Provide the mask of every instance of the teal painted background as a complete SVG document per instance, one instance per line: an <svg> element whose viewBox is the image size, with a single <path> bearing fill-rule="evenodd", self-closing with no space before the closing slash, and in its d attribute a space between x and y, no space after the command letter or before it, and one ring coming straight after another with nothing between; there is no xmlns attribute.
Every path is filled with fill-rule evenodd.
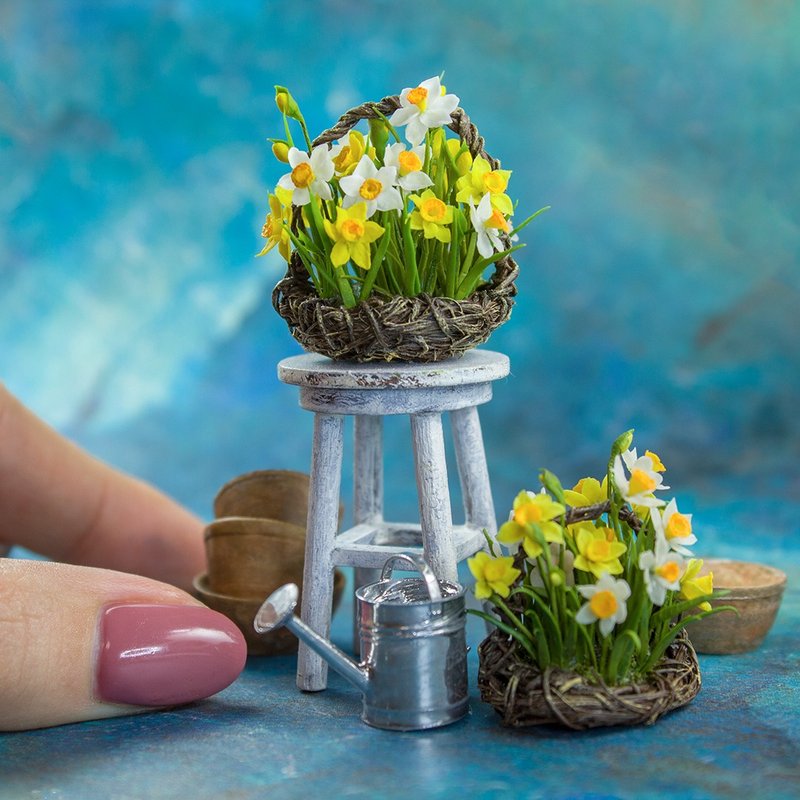
<svg viewBox="0 0 800 800"><path fill-rule="evenodd" d="M574 774L569 793L550 775L549 796L617 797L669 793L654 764L635 779L613 759L592 762L597 748L640 755L676 738L681 764L704 763L703 773L680 773L685 797L752 795L752 774L772 775L776 796L791 796L798 785L798 738L791 730L797 706L800 459L800 5L776 0L679 2L355 2L86 2L5 0L0 11L0 374L11 390L61 430L113 463L153 481L207 517L215 490L234 474L262 467L308 468L311 420L275 375L276 360L299 350L268 302L281 260L255 260L268 190L282 173L264 140L280 131L272 84L287 84L302 103L312 131L321 131L352 105L392 93L441 71L487 141L487 149L513 171L511 190L525 213L549 203L553 209L525 231L517 309L488 345L511 355L513 370L482 415L498 513L547 465L568 482L601 470L612 437L629 427L665 460L683 511L694 512L701 553L764 560L790 572L790 595L764 661L704 659L708 687L692 709L651 731L541 740L556 774ZM246 715L265 670L275 672L268 704L287 700L281 664L249 670L227 706L155 722L115 721L82 727L99 791L114 779L97 757L104 731L145 748L171 737L234 735L232 750L252 767L258 756L247 749L253 730L270 737L268 721ZM452 781L458 773L459 734L398 739L361 730L346 688L342 704L319 706L353 729L354 746L388 758L396 747L424 772L429 751ZM390 508L398 518L416 516L405 426L388 425ZM512 759L520 771L528 742L498 731L487 711L479 711L474 750ZM307 712L277 719L291 731L308 722L306 761L325 776L325 725ZM477 766L464 784L483 797L539 796ZM53 731L15 739L17 759L39 758L70 739ZM301 771L272 786L275 798L315 783ZM434 796L446 795L422 775L413 786ZM66 773L63 785L80 785L82 773ZM605 783L582 778L592 764ZM170 773L175 787L190 773ZM713 726L715 712L730 729ZM40 785L23 775L19 787Z"/></svg>

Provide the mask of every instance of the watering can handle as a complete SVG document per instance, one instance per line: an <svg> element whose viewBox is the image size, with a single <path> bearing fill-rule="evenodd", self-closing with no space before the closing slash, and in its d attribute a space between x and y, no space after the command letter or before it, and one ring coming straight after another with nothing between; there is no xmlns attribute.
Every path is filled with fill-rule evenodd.
<svg viewBox="0 0 800 800"><path fill-rule="evenodd" d="M398 561L404 562L420 573L425 581L429 594L431 600L437 601L442 599L441 589L438 581L431 568L423 558L415 554L407 553L401 553L391 556L384 564L381 574L381 581L388 580L391 576L394 563Z"/></svg>

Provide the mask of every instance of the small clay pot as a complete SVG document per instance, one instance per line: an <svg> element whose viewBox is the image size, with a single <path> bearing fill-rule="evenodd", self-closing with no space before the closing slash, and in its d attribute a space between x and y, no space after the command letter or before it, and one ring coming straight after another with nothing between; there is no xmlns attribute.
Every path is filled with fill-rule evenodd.
<svg viewBox="0 0 800 800"><path fill-rule="evenodd" d="M724 611L688 625L687 632L697 652L709 654L728 654L741 653L753 650L760 646L774 622L786 584L786 574L776 568L762 564L722 559L705 559L700 575L706 575L712 571L714 589L729 590L729 595L710 602L713 607L728 605L735 607L740 614Z"/></svg>
<svg viewBox="0 0 800 800"><path fill-rule="evenodd" d="M228 517L215 520L206 526L204 534L207 562L207 584L211 591L233 596L243 597L260 595L264 597L284 582L302 582L305 545L305 528L279 520L238 517Z"/></svg>
<svg viewBox="0 0 800 800"><path fill-rule="evenodd" d="M264 518L283 521L306 528L309 496L309 474L287 470L258 470L235 477L223 486L216 495L213 508L215 518L232 517L241 517ZM343 517L343 505L339 506L339 523Z"/></svg>
<svg viewBox="0 0 800 800"><path fill-rule="evenodd" d="M282 581L266 592L254 596L240 597L214 591L209 587L206 575L198 575L193 582L195 595L209 607L223 614L233 621L242 632L247 644L248 655L281 655L296 652L298 644L297 638L286 628L278 629L268 634L256 634L253 624L256 614L267 596L286 581ZM336 569L334 577L333 610L338 607L346 582L344 574ZM293 580L302 587L299 581Z"/></svg>

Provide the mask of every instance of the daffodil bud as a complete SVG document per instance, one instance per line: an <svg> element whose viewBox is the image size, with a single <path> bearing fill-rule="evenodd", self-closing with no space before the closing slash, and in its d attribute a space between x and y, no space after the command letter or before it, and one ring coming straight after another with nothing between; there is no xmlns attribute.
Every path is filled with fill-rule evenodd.
<svg viewBox="0 0 800 800"><path fill-rule="evenodd" d="M565 580L563 573L558 569L554 569L550 574L550 581L553 587L559 587L564 584Z"/></svg>
<svg viewBox="0 0 800 800"><path fill-rule="evenodd" d="M545 488L554 496L557 501L562 502L564 501L564 490L558 478L551 472L549 470L543 469L540 473L540 481Z"/></svg>
<svg viewBox="0 0 800 800"><path fill-rule="evenodd" d="M278 108L285 115L298 121L302 119L302 115L296 102L286 87L275 85L275 101Z"/></svg>
<svg viewBox="0 0 800 800"><path fill-rule="evenodd" d="M442 147L445 141L445 134L443 128L437 128L432 131L431 140L431 146L434 157L438 158L441 153Z"/></svg>
<svg viewBox="0 0 800 800"><path fill-rule="evenodd" d="M369 131L369 137L378 159L383 163L385 151L389 136L388 130L383 120L379 118L375 119L370 119L368 123Z"/></svg>
<svg viewBox="0 0 800 800"><path fill-rule="evenodd" d="M288 163L288 157L289 147L288 143L282 140L273 140L272 150L273 154L277 160L283 163Z"/></svg>
<svg viewBox="0 0 800 800"><path fill-rule="evenodd" d="M620 435L615 441L612 446L612 454L611 452L612 459L616 456L628 450L632 443L634 430L632 429Z"/></svg>

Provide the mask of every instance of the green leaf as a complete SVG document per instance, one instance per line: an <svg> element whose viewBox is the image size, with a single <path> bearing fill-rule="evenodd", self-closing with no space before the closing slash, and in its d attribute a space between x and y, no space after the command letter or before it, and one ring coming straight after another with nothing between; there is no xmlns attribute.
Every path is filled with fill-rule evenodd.
<svg viewBox="0 0 800 800"><path fill-rule="evenodd" d="M513 638L520 643L529 655L533 663L537 663L537 657L532 645L532 639L523 635L516 629L503 622L496 617L476 609L468 609L467 613L471 614L487 621Z"/></svg>
<svg viewBox="0 0 800 800"><path fill-rule="evenodd" d="M545 212L551 208L551 206L546 206L541 208L533 214L526 218L521 224L517 226L509 233L509 237L512 237L517 234L522 230L536 218L541 214Z"/></svg>

